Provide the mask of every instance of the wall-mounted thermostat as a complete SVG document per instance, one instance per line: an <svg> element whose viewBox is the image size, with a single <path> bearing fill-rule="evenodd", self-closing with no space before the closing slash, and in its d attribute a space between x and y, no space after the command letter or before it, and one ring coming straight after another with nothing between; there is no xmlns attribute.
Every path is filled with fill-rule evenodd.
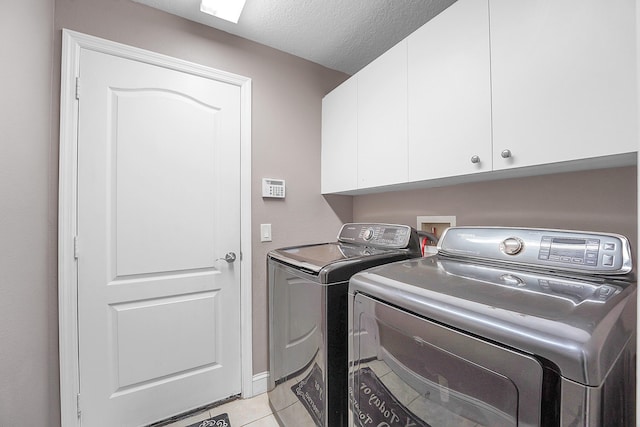
<svg viewBox="0 0 640 427"><path fill-rule="evenodd" d="M267 178L262 178L262 197L277 198L285 198L285 181L283 180Z"/></svg>

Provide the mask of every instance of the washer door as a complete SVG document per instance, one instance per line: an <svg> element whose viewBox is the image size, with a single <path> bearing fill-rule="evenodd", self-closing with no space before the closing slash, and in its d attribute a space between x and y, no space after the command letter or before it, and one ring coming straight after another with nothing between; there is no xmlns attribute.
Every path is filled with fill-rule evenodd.
<svg viewBox="0 0 640 427"><path fill-rule="evenodd" d="M507 349L424 319L361 294L357 294L353 300L352 332L350 339L350 354L352 359L349 388L352 426L389 425L442 426L446 425L499 427L506 426L538 426L540 422L543 368L533 357Z"/></svg>

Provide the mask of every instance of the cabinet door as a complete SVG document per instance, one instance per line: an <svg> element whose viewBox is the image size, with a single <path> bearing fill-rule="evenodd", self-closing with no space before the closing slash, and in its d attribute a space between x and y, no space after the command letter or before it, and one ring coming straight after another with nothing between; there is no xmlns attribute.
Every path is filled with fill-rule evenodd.
<svg viewBox="0 0 640 427"><path fill-rule="evenodd" d="M407 149L407 43L405 39L375 60L357 74L358 82L358 188L366 188L406 182L408 177Z"/></svg>
<svg viewBox="0 0 640 427"><path fill-rule="evenodd" d="M324 97L322 103L322 141L321 164L321 190L323 194L353 190L357 189L357 78L353 76Z"/></svg>
<svg viewBox="0 0 640 427"><path fill-rule="evenodd" d="M557 162L637 151L636 120L635 8L633 0L604 1L600 0L490 0L494 170ZM511 157L504 159L500 153L507 149L511 151Z"/></svg>
<svg viewBox="0 0 640 427"><path fill-rule="evenodd" d="M488 0L460 0L408 37L408 130L409 152L409 180L414 181L468 174L492 169L491 131L491 109L489 47L489 21Z"/></svg>

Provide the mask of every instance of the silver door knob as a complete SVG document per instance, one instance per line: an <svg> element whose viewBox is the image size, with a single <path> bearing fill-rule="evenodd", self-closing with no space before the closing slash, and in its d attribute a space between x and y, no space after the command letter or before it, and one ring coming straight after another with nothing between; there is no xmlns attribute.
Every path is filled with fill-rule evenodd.
<svg viewBox="0 0 640 427"><path fill-rule="evenodd" d="M471 157L471 163L476 164L480 163L480 157L477 155L475 155Z"/></svg>
<svg viewBox="0 0 640 427"><path fill-rule="evenodd" d="M235 262L236 258L236 254L234 252L230 252L226 254L224 258L220 258L216 259L216 261L223 260L227 262L227 263L231 263Z"/></svg>
<svg viewBox="0 0 640 427"><path fill-rule="evenodd" d="M511 157L512 154L510 150L508 149L506 149L501 152L501 157L506 159Z"/></svg>

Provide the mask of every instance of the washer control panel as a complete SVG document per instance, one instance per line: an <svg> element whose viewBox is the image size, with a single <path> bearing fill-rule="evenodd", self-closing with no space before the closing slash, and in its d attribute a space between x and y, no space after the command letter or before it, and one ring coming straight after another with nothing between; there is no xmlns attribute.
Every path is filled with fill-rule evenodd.
<svg viewBox="0 0 640 427"><path fill-rule="evenodd" d="M405 225L385 224L357 223L349 223L342 226L337 241L375 247L395 249L403 249L409 246L412 233L411 227Z"/></svg>
<svg viewBox="0 0 640 427"><path fill-rule="evenodd" d="M543 236L540 243L540 247L538 257L541 260L548 260L552 262L593 266L598 266L599 261L604 266L613 266L616 259L621 255L613 253L619 245L615 242L607 242L606 245L602 245L602 250L607 252L600 258L601 239L595 238L580 239L574 238L547 236Z"/></svg>
<svg viewBox="0 0 640 427"><path fill-rule="evenodd" d="M582 232L578 231L537 229L487 227L451 227L445 231L438 245L438 251L447 254L462 257L500 261L553 269L599 274L625 274L631 271L632 265L629 241L624 236L613 234Z"/></svg>

